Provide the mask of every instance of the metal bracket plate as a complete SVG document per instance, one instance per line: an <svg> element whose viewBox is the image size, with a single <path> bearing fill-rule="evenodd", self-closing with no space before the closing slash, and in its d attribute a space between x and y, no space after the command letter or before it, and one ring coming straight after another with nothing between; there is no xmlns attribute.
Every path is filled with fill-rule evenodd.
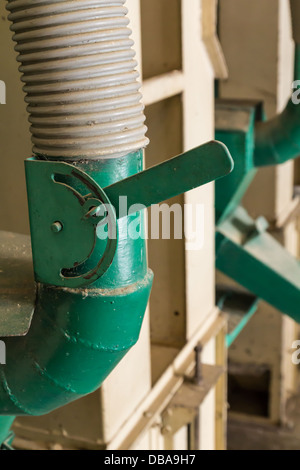
<svg viewBox="0 0 300 470"><path fill-rule="evenodd" d="M43 283L72 288L82 287L92 283L105 273L111 264L117 247L117 225L115 212L106 194L95 181L84 172L69 164L38 160L32 158L25 161L33 256L36 280ZM101 219L95 214L91 214L92 210L101 206L105 206L108 231L108 237L102 244L102 255L97 265L92 268L85 263L90 257L99 242L96 235L96 226ZM110 230L114 230L115 236L110 236Z"/></svg>
<svg viewBox="0 0 300 470"><path fill-rule="evenodd" d="M224 372L224 368L220 366L204 364L202 364L202 369L203 377L201 383L197 385L193 383L192 379L187 378L172 399L167 407L162 414L163 425L164 433L169 433L173 435L184 426L191 423L199 411L200 406L211 389L217 384L218 380Z"/></svg>
<svg viewBox="0 0 300 470"><path fill-rule="evenodd" d="M136 203L145 208L174 196L215 180L231 172L233 168L233 161L226 147L221 143L213 141L125 179L103 189L90 177L86 173L74 166L66 163L29 158L25 163L31 230L34 267L36 280L43 283L74 288L81 287L92 283L105 273L111 264L117 248L117 236L109 236L117 231L117 219L121 217L119 213L119 196L126 196L128 208L135 207L133 212L137 212ZM97 238L95 225L99 222L98 210L101 206L105 205L108 234L106 242L101 244ZM93 269L87 268L96 243L100 246L101 259Z"/></svg>

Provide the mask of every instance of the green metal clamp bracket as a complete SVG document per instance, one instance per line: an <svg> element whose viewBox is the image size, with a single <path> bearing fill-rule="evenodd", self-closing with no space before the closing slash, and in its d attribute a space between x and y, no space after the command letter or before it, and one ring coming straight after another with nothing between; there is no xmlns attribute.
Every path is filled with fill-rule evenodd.
<svg viewBox="0 0 300 470"><path fill-rule="evenodd" d="M233 161L226 147L221 143L213 141L149 169L136 174L103 189L89 176L83 171L70 164L29 158L25 163L35 276L36 280L46 284L76 288L88 285L94 282L107 271L113 260L118 245L117 234L117 219L125 215L119 212L119 196L127 196L128 215L137 211L136 204L147 207L220 178L231 172L233 168ZM96 266L91 269L86 267L97 242L96 227L104 218L107 226L108 235L102 251L102 255ZM102 216L98 216L103 205Z"/></svg>
<svg viewBox="0 0 300 470"><path fill-rule="evenodd" d="M113 259L117 245L117 237L108 237L106 247L100 260L94 268L84 272L84 262L88 259L95 244L95 225L100 218L88 217L89 211L97 205L105 204L108 211L109 229L116 224L116 218L109 200L104 191L85 173L70 164L39 160L32 158L25 162L32 243L33 257L36 281L59 286L77 287L91 283L100 277L109 267ZM77 189L80 182L81 193Z"/></svg>

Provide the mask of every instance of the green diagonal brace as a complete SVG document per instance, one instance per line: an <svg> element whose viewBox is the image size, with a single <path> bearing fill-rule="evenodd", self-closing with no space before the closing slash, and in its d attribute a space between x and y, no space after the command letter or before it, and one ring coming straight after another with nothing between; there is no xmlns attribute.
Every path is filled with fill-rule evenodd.
<svg viewBox="0 0 300 470"><path fill-rule="evenodd" d="M216 267L225 274L256 295L300 323L300 262L295 258L279 243L269 234L265 231L261 224L256 224L243 208L239 207L231 216L218 225L216 237Z"/></svg>

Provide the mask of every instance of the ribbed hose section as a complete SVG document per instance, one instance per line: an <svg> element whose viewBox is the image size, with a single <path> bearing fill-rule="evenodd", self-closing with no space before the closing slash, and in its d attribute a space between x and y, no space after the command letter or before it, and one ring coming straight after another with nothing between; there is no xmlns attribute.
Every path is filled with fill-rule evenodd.
<svg viewBox="0 0 300 470"><path fill-rule="evenodd" d="M18 60L21 64L19 69L22 74L31 129L34 153L51 158L75 159L80 158L94 158L106 156L121 156L145 147L149 140L144 136L147 129L144 124L145 119L139 91L138 74L135 69L137 64L134 59L133 42L130 38L131 31L128 26L127 10L124 6L125 0L36 0L9 0L7 6L16 44L15 50L19 52Z"/></svg>

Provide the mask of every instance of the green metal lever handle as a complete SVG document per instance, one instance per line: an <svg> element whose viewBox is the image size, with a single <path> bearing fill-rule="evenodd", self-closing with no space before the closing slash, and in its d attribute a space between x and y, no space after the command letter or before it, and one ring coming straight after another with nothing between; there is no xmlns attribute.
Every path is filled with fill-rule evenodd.
<svg viewBox="0 0 300 470"><path fill-rule="evenodd" d="M223 143L216 141L212 141L198 147L123 180L103 189L116 210L117 218L120 218L119 209L119 196L127 196L127 206L129 209L126 215L136 212L136 208L130 211L130 207L139 204L148 207L208 183L225 176L233 170L234 162L227 148Z"/></svg>
<svg viewBox="0 0 300 470"><path fill-rule="evenodd" d="M117 218L127 216L153 204L160 202L226 175L233 169L233 161L225 144L213 141L103 189L93 179L81 170L67 163L38 160L33 158L26 161L26 169L33 255L36 280L42 283L75 288L93 283L105 273L113 261L117 248ZM97 242L96 230L98 222L104 218L99 216L100 208L104 208L105 216L108 232L116 235L111 237L109 236L101 258L91 270L88 264ZM127 196L128 213L119 215L119 196ZM142 205L141 209L137 209L137 204Z"/></svg>

